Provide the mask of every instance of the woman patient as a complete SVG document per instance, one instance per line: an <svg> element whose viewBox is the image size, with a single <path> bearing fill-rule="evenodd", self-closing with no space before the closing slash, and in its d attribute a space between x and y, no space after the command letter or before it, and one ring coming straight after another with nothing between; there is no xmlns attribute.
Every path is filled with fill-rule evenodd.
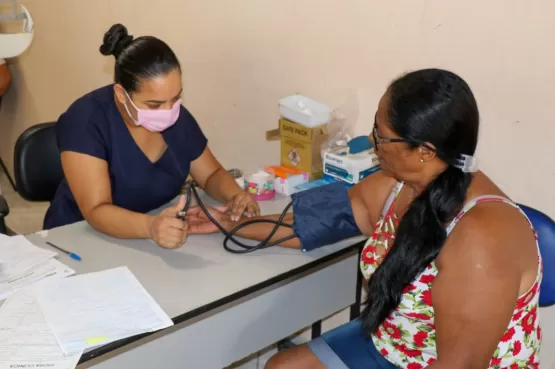
<svg viewBox="0 0 555 369"><path fill-rule="evenodd" d="M371 139L375 145L382 171L367 178L348 191L355 220L361 232L369 237L360 260L361 271L368 280L368 304L359 319L329 332L309 343L279 352L267 364L267 369L334 368L403 368L407 369L506 368L538 368L541 337L538 314L538 301L542 270L535 234L525 215L485 174L470 169L477 144L479 123L478 108L472 92L464 80L449 71L430 69L410 73L394 81L380 100ZM192 208L188 215L192 233L206 233L218 231L197 208ZM240 235L252 239L264 239L272 225L257 224L244 228ZM211 209L214 216L228 229L237 226L226 213ZM292 239L283 246L300 248L300 239ZM291 234L291 229L282 228L275 239Z"/></svg>

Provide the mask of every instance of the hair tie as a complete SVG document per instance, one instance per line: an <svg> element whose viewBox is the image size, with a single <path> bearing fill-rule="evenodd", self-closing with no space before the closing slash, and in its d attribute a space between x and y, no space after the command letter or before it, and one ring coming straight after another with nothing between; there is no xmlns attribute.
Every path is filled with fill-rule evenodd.
<svg viewBox="0 0 555 369"><path fill-rule="evenodd" d="M459 169L465 173L470 173L477 172L479 168L478 167L478 160L473 156L464 154L460 154L458 159L456 159L454 164L453 165L454 167Z"/></svg>

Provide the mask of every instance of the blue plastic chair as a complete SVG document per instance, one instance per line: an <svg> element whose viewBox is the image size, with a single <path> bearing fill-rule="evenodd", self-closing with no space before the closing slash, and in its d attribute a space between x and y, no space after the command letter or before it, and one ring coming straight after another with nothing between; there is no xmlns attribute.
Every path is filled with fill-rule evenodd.
<svg viewBox="0 0 555 369"><path fill-rule="evenodd" d="M543 263L543 278L540 287L540 292L539 305L543 307L550 306L555 304L555 221L545 214L537 210L524 205L519 204L519 206L528 217L538 235L538 241ZM352 317L352 321L334 330L328 332L327 335L339 335L343 334L349 336L350 334L345 332L351 330L360 332L360 321ZM278 350L296 346L289 340L284 340L279 343ZM315 338L320 335L320 329L317 329L317 334L312 337ZM357 345L364 341L358 340Z"/></svg>
<svg viewBox="0 0 555 369"><path fill-rule="evenodd" d="M543 213L535 209L523 205L519 205L520 207L528 217L533 225L538 235L538 239L540 251L543 261L543 279L540 288L540 295L539 302L540 306L549 306L555 304L555 221Z"/></svg>

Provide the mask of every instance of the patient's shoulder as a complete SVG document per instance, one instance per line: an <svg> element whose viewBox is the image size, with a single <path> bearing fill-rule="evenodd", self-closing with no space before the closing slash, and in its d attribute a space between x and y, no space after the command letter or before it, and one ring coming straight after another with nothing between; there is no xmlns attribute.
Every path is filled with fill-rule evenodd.
<svg viewBox="0 0 555 369"><path fill-rule="evenodd" d="M391 192L393 188L398 182L396 179L384 172L379 171L365 178L353 187L358 187L357 191L359 191L362 197L368 200L374 201L379 200L384 203Z"/></svg>
<svg viewBox="0 0 555 369"><path fill-rule="evenodd" d="M365 209L368 217L368 221L372 224L378 221L386 201L395 185L398 183L396 179L381 171L378 171L364 179L349 190L349 195L353 204L358 207Z"/></svg>

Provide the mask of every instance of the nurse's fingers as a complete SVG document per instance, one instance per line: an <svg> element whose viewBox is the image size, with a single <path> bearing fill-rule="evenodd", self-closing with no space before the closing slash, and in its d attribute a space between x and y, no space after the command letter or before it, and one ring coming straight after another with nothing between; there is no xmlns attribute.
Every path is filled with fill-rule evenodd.
<svg viewBox="0 0 555 369"><path fill-rule="evenodd" d="M186 199L184 195L180 195L178 202L174 205L166 208L159 214L163 215L172 216L176 216L178 212L182 211L186 204Z"/></svg>
<svg viewBox="0 0 555 369"><path fill-rule="evenodd" d="M233 203L231 214L231 219L234 221L238 221L243 215L245 211L247 205L247 201L243 198L242 198L236 202Z"/></svg>
<svg viewBox="0 0 555 369"><path fill-rule="evenodd" d="M249 204L247 206L247 214L249 217L258 216L260 215L260 209L258 203L254 202L249 202Z"/></svg>
<svg viewBox="0 0 555 369"><path fill-rule="evenodd" d="M159 246L166 249L176 249L182 246L183 244L183 242L179 239L167 239L169 240L164 240L159 243Z"/></svg>
<svg viewBox="0 0 555 369"><path fill-rule="evenodd" d="M176 205L174 210L175 212L179 212L183 210L186 204L186 199L184 195L181 195L179 199L177 204Z"/></svg>
<svg viewBox="0 0 555 369"><path fill-rule="evenodd" d="M184 234L186 233L186 228L182 229L174 228L169 228L167 229L166 229L163 235L164 238L164 236L173 238L178 239L182 239Z"/></svg>
<svg viewBox="0 0 555 369"><path fill-rule="evenodd" d="M177 229L182 231L186 230L186 222L179 219L175 217L168 217L163 221L165 227L170 228Z"/></svg>
<svg viewBox="0 0 555 369"><path fill-rule="evenodd" d="M175 229L171 229L165 234L162 237L159 244L160 246L165 248L174 249L182 246L186 238L186 232L181 232Z"/></svg>

